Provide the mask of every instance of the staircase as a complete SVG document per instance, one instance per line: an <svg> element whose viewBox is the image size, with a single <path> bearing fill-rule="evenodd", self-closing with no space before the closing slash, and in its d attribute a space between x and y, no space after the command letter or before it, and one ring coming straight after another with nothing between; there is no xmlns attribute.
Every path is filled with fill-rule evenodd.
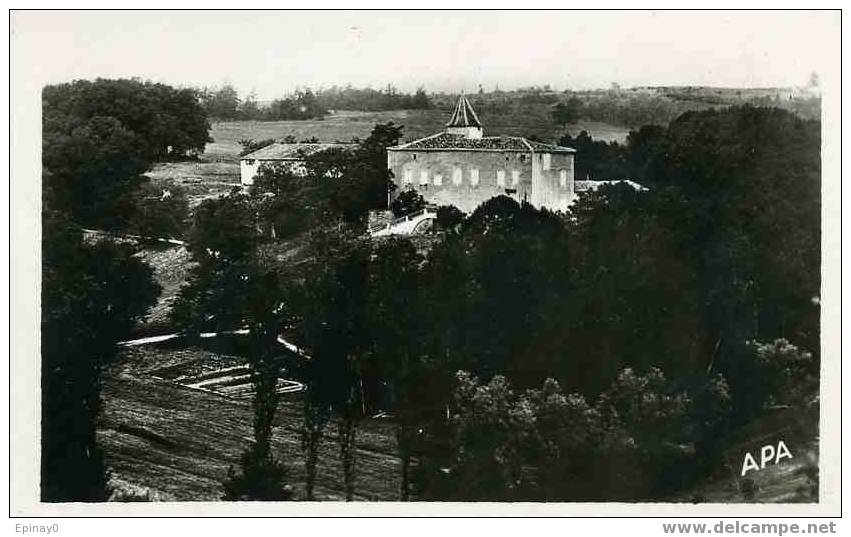
<svg viewBox="0 0 851 537"><path fill-rule="evenodd" d="M421 234L431 228L437 216L437 211L433 208L428 207L386 223L377 224L369 228L369 233L371 237L377 237L393 235L408 235Z"/></svg>

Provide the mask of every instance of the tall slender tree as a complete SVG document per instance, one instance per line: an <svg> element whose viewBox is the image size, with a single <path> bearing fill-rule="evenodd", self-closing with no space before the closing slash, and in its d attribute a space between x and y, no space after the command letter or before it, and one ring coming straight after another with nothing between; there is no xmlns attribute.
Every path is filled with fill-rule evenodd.
<svg viewBox="0 0 851 537"><path fill-rule="evenodd" d="M196 262L189 285L183 288L173 311L173 319L193 335L204 329L219 331L243 327L248 331L247 357L253 389L253 443L242 456L240 474L232 470L224 486L224 498L230 500L285 500L292 494L284 482L287 473L271 452L271 438L278 401L277 385L281 367L277 355L277 338L285 313L283 302L284 292L275 262L261 252L262 228L258 224L259 211L254 198L235 191L223 198L205 201L196 211L189 247Z"/></svg>

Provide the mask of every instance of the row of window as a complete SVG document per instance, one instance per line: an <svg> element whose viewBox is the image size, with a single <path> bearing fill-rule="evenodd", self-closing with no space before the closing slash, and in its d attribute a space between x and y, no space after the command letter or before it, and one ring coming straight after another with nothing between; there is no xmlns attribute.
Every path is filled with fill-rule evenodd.
<svg viewBox="0 0 851 537"><path fill-rule="evenodd" d="M472 186L479 186L479 168L470 168L468 174L468 183ZM454 167L452 175L452 185L459 186L463 184L463 173L460 167ZM507 186L506 179L506 173L504 169L498 169L495 174L497 187L504 188ZM403 172L403 180L404 184L412 184L414 181L414 170L410 168L405 168ZM562 188L568 188L568 172L565 168L559 171L559 183ZM425 185L430 184L429 174L428 170L421 170L419 173L419 185ZM515 187L520 183L520 171L516 170L511 170L510 186ZM439 172L435 172L431 178L431 184L437 186L443 186L443 175Z"/></svg>
<svg viewBox="0 0 851 537"><path fill-rule="evenodd" d="M539 153L540 158L542 162L542 166L543 170L547 171L551 169L551 159L552 155L549 153ZM518 157L521 162L526 162L526 155L521 153ZM412 153L412 158L414 161L417 160L417 155ZM509 160L509 156L508 155L504 156L507 163Z"/></svg>

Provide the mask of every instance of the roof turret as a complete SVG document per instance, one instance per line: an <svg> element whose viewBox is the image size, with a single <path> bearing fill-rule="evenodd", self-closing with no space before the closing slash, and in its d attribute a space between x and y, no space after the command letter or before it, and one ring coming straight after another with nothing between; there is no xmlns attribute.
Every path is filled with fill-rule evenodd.
<svg viewBox="0 0 851 537"><path fill-rule="evenodd" d="M473 108L463 93L459 98L459 99L450 120L446 125L448 127L476 127L481 128L482 126Z"/></svg>

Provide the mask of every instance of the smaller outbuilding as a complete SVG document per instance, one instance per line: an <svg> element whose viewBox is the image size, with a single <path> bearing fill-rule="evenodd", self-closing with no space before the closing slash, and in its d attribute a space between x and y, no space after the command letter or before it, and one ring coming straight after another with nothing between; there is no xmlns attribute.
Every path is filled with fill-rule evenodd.
<svg viewBox="0 0 851 537"><path fill-rule="evenodd" d="M351 149L355 144L331 143L274 143L240 157L240 165L241 185L248 186L253 184L255 178L263 164L274 164L288 166L293 173L300 174L306 174L305 159L310 156L335 148Z"/></svg>

